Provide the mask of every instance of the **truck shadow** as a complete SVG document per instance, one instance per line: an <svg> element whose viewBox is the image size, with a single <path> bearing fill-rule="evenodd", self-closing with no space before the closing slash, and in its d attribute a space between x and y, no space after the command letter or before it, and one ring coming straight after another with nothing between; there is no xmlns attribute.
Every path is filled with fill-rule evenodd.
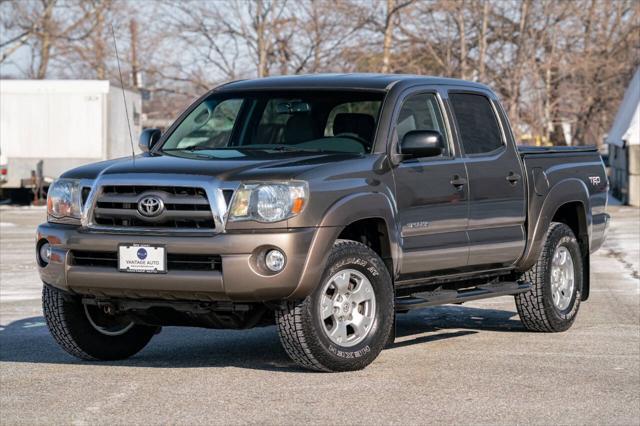
<svg viewBox="0 0 640 426"><path fill-rule="evenodd" d="M275 327L271 326L249 330L208 330L193 328L165 327L142 352L128 360L113 362L97 362L77 360L60 349L51 336L42 316L22 319L0 327L0 361L6 362L119 366L129 366L155 368L235 367L274 371L301 371L288 358L280 344ZM396 348L416 344L426 343L473 334L481 330L502 331L518 331L523 329L518 320L511 320L517 313L507 311L448 306L417 310L405 315L399 315L396 330L398 340L389 348ZM442 330L456 330L449 333Z"/></svg>
<svg viewBox="0 0 640 426"><path fill-rule="evenodd" d="M518 319L513 319L518 313L511 311L488 309L484 309L455 305L444 305L415 310L405 314L397 315L396 334L396 342L387 348L390 349L468 335L475 334L481 331L518 332L526 330ZM457 330L455 331L446 331L442 330Z"/></svg>

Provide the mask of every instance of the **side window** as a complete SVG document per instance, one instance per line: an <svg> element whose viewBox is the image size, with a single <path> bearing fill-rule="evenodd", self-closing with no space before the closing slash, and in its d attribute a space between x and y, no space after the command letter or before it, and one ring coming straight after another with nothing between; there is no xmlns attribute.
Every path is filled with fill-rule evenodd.
<svg viewBox="0 0 640 426"><path fill-rule="evenodd" d="M396 129L399 141L402 141L403 137L410 131L417 130L434 130L440 132L446 142L447 138L447 134L442 114L435 94L427 93L410 96L404 101L398 119ZM449 156L449 146L445 142L445 147L443 151L444 156Z"/></svg>
<svg viewBox="0 0 640 426"><path fill-rule="evenodd" d="M466 154L479 154L492 152L503 146L502 138L499 126L489 99L482 95L455 93L451 93L449 97L460 134L463 149Z"/></svg>

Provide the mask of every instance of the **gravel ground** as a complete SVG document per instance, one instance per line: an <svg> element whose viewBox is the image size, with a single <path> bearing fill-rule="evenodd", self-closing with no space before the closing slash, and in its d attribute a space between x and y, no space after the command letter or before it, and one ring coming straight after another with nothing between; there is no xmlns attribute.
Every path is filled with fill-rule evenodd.
<svg viewBox="0 0 640 426"><path fill-rule="evenodd" d="M77 361L58 348L46 328L40 306L41 285L34 264L34 226L45 218L41 208L0 208L0 424L234 424L238 423L285 424L454 424L640 424L640 209L612 206L613 222L607 244L592 257L592 287L590 300L582 305L575 325L568 332L557 334L528 333L521 327L512 297L504 297L454 306L444 306L418 310L399 317L397 342L364 371L339 374L310 373L294 367L280 347L274 327L242 331L166 328L140 354L125 362L96 363Z"/></svg>

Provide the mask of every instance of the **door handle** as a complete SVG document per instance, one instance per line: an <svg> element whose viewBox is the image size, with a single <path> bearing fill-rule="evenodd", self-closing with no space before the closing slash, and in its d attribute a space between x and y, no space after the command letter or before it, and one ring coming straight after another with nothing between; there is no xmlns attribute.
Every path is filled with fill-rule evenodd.
<svg viewBox="0 0 640 426"><path fill-rule="evenodd" d="M513 185L515 185L521 178L522 177L518 174L513 172L510 172L508 176L506 178L509 183Z"/></svg>
<svg viewBox="0 0 640 426"><path fill-rule="evenodd" d="M454 175L450 181L451 185L453 185L457 190L461 190L466 183L467 183L467 179L463 178L458 175Z"/></svg>

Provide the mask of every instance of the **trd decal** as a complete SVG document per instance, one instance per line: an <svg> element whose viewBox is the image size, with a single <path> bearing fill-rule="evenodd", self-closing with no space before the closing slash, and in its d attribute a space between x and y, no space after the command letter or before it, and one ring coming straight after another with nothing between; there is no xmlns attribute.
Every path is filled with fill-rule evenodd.
<svg viewBox="0 0 640 426"><path fill-rule="evenodd" d="M589 180L590 180L593 186L596 186L600 184L601 180L602 179L598 176L589 176Z"/></svg>

